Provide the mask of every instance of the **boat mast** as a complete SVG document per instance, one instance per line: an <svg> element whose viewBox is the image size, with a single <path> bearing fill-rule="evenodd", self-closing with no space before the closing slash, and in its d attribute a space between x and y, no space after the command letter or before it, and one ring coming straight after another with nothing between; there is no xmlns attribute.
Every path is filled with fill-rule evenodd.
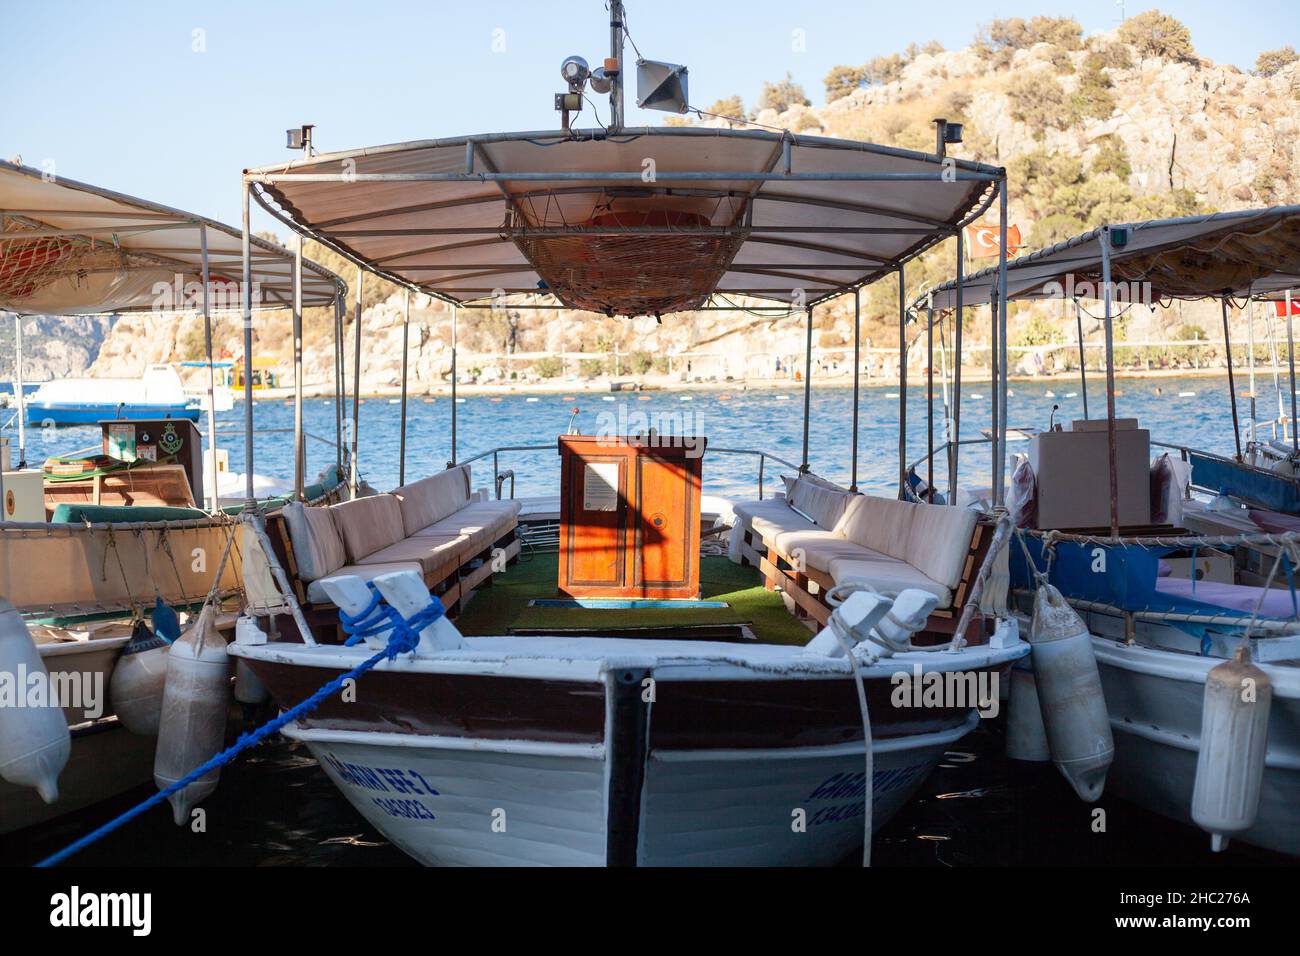
<svg viewBox="0 0 1300 956"><path fill-rule="evenodd" d="M253 371L252 288L251 234L250 211L250 184L246 179L242 186L242 296L244 365L245 471L246 506L251 511L255 509L253 412L252 375Z"/></svg>
<svg viewBox="0 0 1300 956"><path fill-rule="evenodd" d="M1300 455L1300 435L1297 431L1297 405L1293 329L1291 310L1291 293L1288 289L1285 293L1285 308L1287 332L1288 350L1289 382L1292 414L1291 419L1293 451Z"/></svg>
<svg viewBox="0 0 1300 956"><path fill-rule="evenodd" d="M294 238L292 273L292 305L294 380L294 441L295 447L294 496L296 500L304 500L306 457L305 440L303 432L303 331L302 308L302 235L295 231Z"/></svg>
<svg viewBox="0 0 1300 956"><path fill-rule="evenodd" d="M1111 538L1118 538L1119 530L1118 501L1117 448L1113 347L1111 270L1110 249L1111 239L1110 226L1102 227L1099 239L1101 254L1105 344L1107 409L1107 423Z"/></svg>

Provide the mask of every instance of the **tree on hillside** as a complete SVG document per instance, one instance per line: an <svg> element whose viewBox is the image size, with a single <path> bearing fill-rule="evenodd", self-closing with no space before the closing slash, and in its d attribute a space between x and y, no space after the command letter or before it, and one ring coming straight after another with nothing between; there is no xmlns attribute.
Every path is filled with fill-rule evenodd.
<svg viewBox="0 0 1300 956"><path fill-rule="evenodd" d="M837 65L830 70L824 80L825 95L827 104L845 96L864 85L865 81L865 67L855 67L844 65Z"/></svg>
<svg viewBox="0 0 1300 956"><path fill-rule="evenodd" d="M720 116L738 122L745 121L746 115L742 99L738 94L717 100L704 112Z"/></svg>
<svg viewBox="0 0 1300 956"><path fill-rule="evenodd" d="M1118 31L1119 38L1131 46L1141 57L1156 57L1178 61L1196 62L1197 58L1193 47L1189 29L1178 20L1157 10L1150 10L1127 19Z"/></svg>
<svg viewBox="0 0 1300 956"><path fill-rule="evenodd" d="M1300 59L1300 56L1290 44L1274 50L1262 52L1256 60L1255 71L1259 76L1270 77L1275 75L1284 68Z"/></svg>
<svg viewBox="0 0 1300 956"><path fill-rule="evenodd" d="M996 19L980 29L975 42L975 49L984 57L993 59L998 64L1008 63L1016 50L1028 48L1037 43L1048 43L1065 50L1076 50L1082 47L1083 30L1078 21L1068 17L1034 16L1027 21L1021 18Z"/></svg>
<svg viewBox="0 0 1300 956"><path fill-rule="evenodd" d="M806 96L802 86L794 82L791 74L788 70L784 79L775 83L764 82L758 105L759 110L772 109L779 113L787 110L796 105L810 106L811 102Z"/></svg>

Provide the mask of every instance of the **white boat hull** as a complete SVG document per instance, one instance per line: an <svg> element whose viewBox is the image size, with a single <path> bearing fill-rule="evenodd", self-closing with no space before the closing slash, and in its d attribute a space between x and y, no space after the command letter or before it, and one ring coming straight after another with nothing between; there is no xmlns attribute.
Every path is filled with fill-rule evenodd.
<svg viewBox="0 0 1300 956"><path fill-rule="evenodd" d="M507 865L602 866L606 864L606 768L604 746L528 745L516 741L467 747L461 741L288 728L287 735L306 744L338 789L379 832L423 865ZM821 866L837 864L862 843L864 751L860 743L828 747L754 751L677 751L649 755L643 791L638 865ZM979 716L973 713L964 725L944 732L877 742L874 749L873 830L879 829L898 812L936 765L946 749L975 727Z"/></svg>
<svg viewBox="0 0 1300 956"><path fill-rule="evenodd" d="M785 647L621 638L468 638L466 648L381 663L358 683L355 701L330 700L283 732L307 745L336 786L371 824L417 861L432 865L831 865L847 858L863 845L865 754L857 692L848 662ZM917 671L992 676L1029 650L1013 638L1000 646L906 655L861 666L872 720L873 788L872 827L878 829L894 816L952 745L977 725L977 704L895 698L897 678ZM363 648L270 644L232 646L231 653L246 660L281 706L290 706L365 657Z"/></svg>
<svg viewBox="0 0 1300 956"><path fill-rule="evenodd" d="M1200 738L1202 703L1206 674L1222 660L1123 644L1094 636L1094 644L1116 747L1115 758L1107 777L1107 791L1168 818L1192 825L1190 810ZM1300 855L1300 668L1262 664L1274 683L1265 770L1256 825L1233 839L1281 853Z"/></svg>

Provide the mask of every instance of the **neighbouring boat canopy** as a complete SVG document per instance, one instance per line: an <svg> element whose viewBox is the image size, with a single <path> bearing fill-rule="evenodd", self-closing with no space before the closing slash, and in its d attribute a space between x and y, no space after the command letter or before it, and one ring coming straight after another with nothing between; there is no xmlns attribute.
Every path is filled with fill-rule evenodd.
<svg viewBox="0 0 1300 956"><path fill-rule="evenodd" d="M713 293L737 294L810 305L872 283L974 220L990 206L1005 172L994 166L847 140L735 129L639 128L635 129L506 133L421 141L316 155L245 172L259 203L295 230L334 248L365 268L410 289L462 304L503 294L552 293L566 306L611 314L659 314L701 307Z"/></svg>
<svg viewBox="0 0 1300 956"><path fill-rule="evenodd" d="M1007 299L1062 298L1100 298L1103 267L1101 241L1107 232L1111 233L1110 263L1112 283L1151 284L1151 302L1169 299L1232 298L1283 299L1289 290L1300 299L1300 206L1293 205L1100 227L1007 263ZM964 306L987 304L995 297L999 272L994 266L962 278L959 295ZM954 279L941 284L913 304L923 308L929 300L937 311L955 308L958 301L958 281Z"/></svg>
<svg viewBox="0 0 1300 956"><path fill-rule="evenodd" d="M212 308L238 309L243 241L240 230L200 216L46 173L42 170L0 161L0 308L26 314L89 314L109 312L201 309L205 239L210 288L217 293ZM257 237L250 237L255 308L289 308L292 304L294 253ZM329 306L347 290L341 278L315 263L303 260L302 296L304 306Z"/></svg>

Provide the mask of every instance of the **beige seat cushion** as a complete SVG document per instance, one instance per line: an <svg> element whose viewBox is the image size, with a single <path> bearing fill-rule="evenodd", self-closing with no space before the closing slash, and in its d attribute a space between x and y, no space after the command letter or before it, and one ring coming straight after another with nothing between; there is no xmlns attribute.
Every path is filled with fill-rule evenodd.
<svg viewBox="0 0 1300 956"><path fill-rule="evenodd" d="M853 558L866 556L867 551L861 546L830 531L816 529L785 532L778 535L774 542L778 550L787 557L796 557L796 550L801 551L806 567L828 573L830 562L837 557Z"/></svg>
<svg viewBox="0 0 1300 956"><path fill-rule="evenodd" d="M935 594L939 599L939 607L948 607L952 602L951 590L904 561L877 553L860 558L836 558L830 562L830 574L836 584L857 583L881 593L896 594L904 589L915 588Z"/></svg>
<svg viewBox="0 0 1300 956"><path fill-rule="evenodd" d="M517 524L520 502L512 500L487 500L468 504L451 515L417 532L414 537L419 538L431 535L444 537L457 536L469 539L468 552L464 557L468 557L489 546Z"/></svg>
<svg viewBox="0 0 1300 956"><path fill-rule="evenodd" d="M292 545L297 574L301 580L312 581L327 576L346 563L345 546L328 508L306 506L301 502L290 502L281 510Z"/></svg>
<svg viewBox="0 0 1300 956"><path fill-rule="evenodd" d="M419 563L423 574L439 573L443 575L455 569L468 547L469 539L465 536L414 536L398 542L371 554L358 563L365 567L373 564L414 561Z"/></svg>
<svg viewBox="0 0 1300 956"><path fill-rule="evenodd" d="M408 536L449 516L467 504L470 498L470 465L461 465L395 489L393 493L400 503L404 529Z"/></svg>
<svg viewBox="0 0 1300 956"><path fill-rule="evenodd" d="M405 535L400 504L394 495L381 494L356 499L335 505L329 509L344 543L348 561L354 564L368 556L403 539Z"/></svg>
<svg viewBox="0 0 1300 956"><path fill-rule="evenodd" d="M343 566L335 570L334 575L355 575L368 582L381 575L401 571L413 571L418 574L422 573L420 563L413 561L408 562L394 562L359 565L355 564ZM332 603L330 598L321 585L320 579L309 583L306 594L308 601L315 604L327 604Z"/></svg>
<svg viewBox="0 0 1300 956"><path fill-rule="evenodd" d="M733 504L733 512L757 534L774 542L779 535L785 532L819 530L815 524L792 510L783 498L777 497L772 499L741 501Z"/></svg>
<svg viewBox="0 0 1300 956"><path fill-rule="evenodd" d="M977 521L977 514L969 509L916 503L906 546L906 560L929 577L951 588L955 588L961 580Z"/></svg>

